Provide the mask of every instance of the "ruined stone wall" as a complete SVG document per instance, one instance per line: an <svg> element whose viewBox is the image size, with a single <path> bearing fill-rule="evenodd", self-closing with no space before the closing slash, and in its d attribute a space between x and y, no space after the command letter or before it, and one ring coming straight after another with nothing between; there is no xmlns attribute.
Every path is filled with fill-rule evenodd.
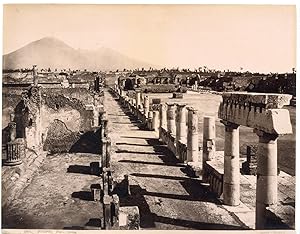
<svg viewBox="0 0 300 234"><path fill-rule="evenodd" d="M85 144L87 149L92 146L87 144L82 138L92 138L87 140L96 144L98 140L92 137L96 137L96 133L91 134L93 121L93 112L85 106L94 104L94 93L85 88L42 88L33 87L29 89L6 88L3 94L3 129L2 134L3 138L2 145L5 145L8 141L6 128L10 120L10 114L14 113L17 124L17 137L26 137L27 147L35 150L39 148L52 153L62 152L66 152L74 150L80 150L80 144ZM103 96L97 97L97 106L103 104ZM92 147L97 147L94 144Z"/></svg>
<svg viewBox="0 0 300 234"><path fill-rule="evenodd" d="M93 116L91 111L85 110L85 104L93 104L93 96L86 90L79 90L81 91L71 89L61 90L57 89L56 92L49 92L49 90L43 90L42 96L41 117L41 133L43 149L52 153L61 152L66 152L70 150L74 144L80 140L81 136L86 132L91 130ZM78 98L74 98L75 95Z"/></svg>
<svg viewBox="0 0 300 234"><path fill-rule="evenodd" d="M14 113L14 110L18 103L21 101L22 97L22 92L23 92L27 89L23 88L14 88L12 89L7 87L3 87L2 90L2 129L6 127L10 120L10 114Z"/></svg>

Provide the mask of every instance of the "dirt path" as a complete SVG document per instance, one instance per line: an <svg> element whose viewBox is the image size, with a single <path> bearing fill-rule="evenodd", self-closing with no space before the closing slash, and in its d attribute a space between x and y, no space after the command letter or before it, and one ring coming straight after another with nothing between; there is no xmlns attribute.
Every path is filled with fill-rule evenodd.
<svg viewBox="0 0 300 234"><path fill-rule="evenodd" d="M105 93L105 105L109 120L108 127L113 146L115 152L112 156L112 163L115 175L120 176L128 173L131 186L131 197L126 199L121 199L121 205L135 205L139 206L141 217L141 228L160 229L242 229L241 225L225 210L221 207L219 202L206 189L197 179L192 179L187 176L183 167L164 145L159 142L154 132L144 130L140 127L140 123L125 109L121 107L107 90Z"/></svg>

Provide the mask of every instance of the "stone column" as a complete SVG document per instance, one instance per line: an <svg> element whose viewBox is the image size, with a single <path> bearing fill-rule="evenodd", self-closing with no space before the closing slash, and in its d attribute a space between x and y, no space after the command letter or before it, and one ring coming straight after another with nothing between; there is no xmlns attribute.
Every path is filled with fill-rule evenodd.
<svg viewBox="0 0 300 234"><path fill-rule="evenodd" d="M224 171L223 190L223 194L224 204L232 206L236 206L240 204L240 178L239 155L239 125L225 121L221 121L225 126L225 134L224 157Z"/></svg>
<svg viewBox="0 0 300 234"><path fill-rule="evenodd" d="M160 106L160 128L168 129L167 128L167 105L164 103L163 102ZM161 129L159 132L159 138L161 138Z"/></svg>
<svg viewBox="0 0 300 234"><path fill-rule="evenodd" d="M206 116L204 117L203 128L203 163L206 161L212 160L214 158L215 150L215 139L216 135L215 131L215 118L210 116Z"/></svg>
<svg viewBox="0 0 300 234"><path fill-rule="evenodd" d="M159 111L153 111L152 127L152 129L156 132L158 132L159 128Z"/></svg>
<svg viewBox="0 0 300 234"><path fill-rule="evenodd" d="M167 127L168 133L169 131L171 135L176 136L176 124L175 120L176 112L176 107L174 103L167 103L168 107L167 112Z"/></svg>
<svg viewBox="0 0 300 234"><path fill-rule="evenodd" d="M187 162L198 162L199 160L198 154L199 154L198 132L198 111L191 107L189 107L187 108L188 112L188 124L187 143Z"/></svg>
<svg viewBox="0 0 300 234"><path fill-rule="evenodd" d="M186 114L186 104L177 104L176 121L176 156L179 157L179 143L177 142L181 141L182 143L186 143L187 139L187 133ZM185 159L179 159L183 161Z"/></svg>
<svg viewBox="0 0 300 234"><path fill-rule="evenodd" d="M23 138L18 138L14 140L7 143L6 149L7 151L7 157L4 163L4 165L12 166L21 164L22 162L22 158L26 157L25 156L25 142Z"/></svg>
<svg viewBox="0 0 300 234"><path fill-rule="evenodd" d="M266 222L266 208L272 205L276 205L277 201L277 141L278 135L272 134L268 134L258 130L254 130L259 137L258 154L257 176L256 193L256 229L264 229Z"/></svg>
<svg viewBox="0 0 300 234"><path fill-rule="evenodd" d="M148 115L150 106L149 102L149 98L150 97L146 96L144 98L144 114L146 117L147 119Z"/></svg>
<svg viewBox="0 0 300 234"><path fill-rule="evenodd" d="M138 90L136 90L136 108L139 109L141 104L141 92Z"/></svg>

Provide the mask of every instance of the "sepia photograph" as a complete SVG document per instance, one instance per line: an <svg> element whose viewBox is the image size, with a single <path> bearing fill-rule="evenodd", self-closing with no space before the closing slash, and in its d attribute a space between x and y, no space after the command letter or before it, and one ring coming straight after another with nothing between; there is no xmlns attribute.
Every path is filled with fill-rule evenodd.
<svg viewBox="0 0 300 234"><path fill-rule="evenodd" d="M296 142L296 60L297 12L296 5L174 4L19 4L3 4L2 50L2 107L1 230L6 233L22 233L40 230L68 231L117 230L195 230L242 231L295 232Z"/></svg>

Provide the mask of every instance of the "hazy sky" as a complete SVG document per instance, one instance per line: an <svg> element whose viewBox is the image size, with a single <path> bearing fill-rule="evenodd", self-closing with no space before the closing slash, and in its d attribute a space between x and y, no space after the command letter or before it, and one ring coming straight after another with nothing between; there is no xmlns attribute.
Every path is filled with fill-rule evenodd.
<svg viewBox="0 0 300 234"><path fill-rule="evenodd" d="M192 68L203 66L219 69L231 69L236 70L242 67L246 70L265 72L284 72L289 71L296 66L296 7L292 6L227 5L5 5L3 13L4 18L3 35L3 53L9 53L33 41L46 36L52 36L62 40L74 48L93 49L104 46L114 49L130 57L135 58L154 64L170 67L188 67Z"/></svg>

